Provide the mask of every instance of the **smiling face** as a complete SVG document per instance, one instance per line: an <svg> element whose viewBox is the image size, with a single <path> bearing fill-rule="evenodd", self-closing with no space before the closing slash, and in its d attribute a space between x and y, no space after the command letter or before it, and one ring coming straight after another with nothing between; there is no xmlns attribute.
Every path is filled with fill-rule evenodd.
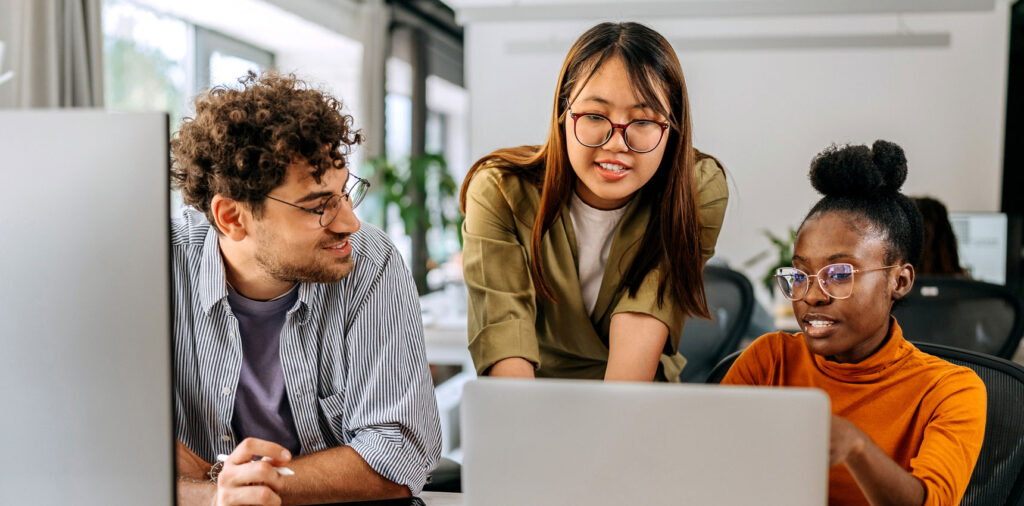
<svg viewBox="0 0 1024 506"><path fill-rule="evenodd" d="M856 363L868 357L883 344L889 332L890 314L894 299L904 296L913 287L914 269L909 263L900 263L897 268L854 273L853 294L846 299L834 299L822 291L816 278L811 278L810 286L803 298L793 302L794 313L804 333L805 342L811 352L841 363ZM889 247L886 236L864 219L848 213L826 212L810 218L804 222L797 237L793 258L793 266L813 276L824 266L839 263L849 263L857 270L867 270L887 266L886 259Z"/></svg>
<svg viewBox="0 0 1024 506"><path fill-rule="evenodd" d="M576 191L582 200L591 206L600 209L614 209L622 206L653 177L661 163L669 136L667 130L654 149L646 153L637 153L629 149L624 141L621 129L615 129L611 138L603 146L592 148L581 144L575 134L576 122L567 115L564 124L567 153L574 172L577 176ZM573 91L570 112L577 114L600 114L616 124L626 124L635 120L652 120L663 124L667 119L637 97L629 83L631 78L621 57L614 56L604 62L582 88ZM668 110L664 97L660 96L663 110ZM578 118L578 122L593 121L585 116Z"/></svg>
<svg viewBox="0 0 1024 506"><path fill-rule="evenodd" d="M350 273L353 267L349 237L360 228L360 222L353 212L350 204L342 201L337 217L326 228L320 225L318 216L288 205L267 199L261 218L255 221L249 234L255 241L254 260L266 276L276 281L326 283L339 281ZM275 198L306 208L317 208L332 194L341 194L348 176L348 169L334 169L326 171L319 184L311 177L308 162L290 164L284 183L269 193Z"/></svg>

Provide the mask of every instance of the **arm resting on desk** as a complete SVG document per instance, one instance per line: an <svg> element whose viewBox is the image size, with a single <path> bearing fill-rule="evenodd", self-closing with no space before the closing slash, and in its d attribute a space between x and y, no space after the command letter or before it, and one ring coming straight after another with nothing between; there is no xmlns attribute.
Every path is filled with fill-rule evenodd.
<svg viewBox="0 0 1024 506"><path fill-rule="evenodd" d="M409 489L384 478L370 467L364 459L351 447L341 446L296 458L289 467L297 474L287 479L281 495L285 504L306 504L326 501L347 501L407 497L411 495Z"/></svg>
<svg viewBox="0 0 1024 506"><path fill-rule="evenodd" d="M367 464L357 452L350 447L337 447L297 458L288 465L296 474L282 480L283 487L280 493L283 504L305 504L328 501L346 501L406 497L411 495L408 488L383 478ZM205 476L210 466L178 441L178 480L177 484L179 504L184 505L206 506L215 504L216 486Z"/></svg>

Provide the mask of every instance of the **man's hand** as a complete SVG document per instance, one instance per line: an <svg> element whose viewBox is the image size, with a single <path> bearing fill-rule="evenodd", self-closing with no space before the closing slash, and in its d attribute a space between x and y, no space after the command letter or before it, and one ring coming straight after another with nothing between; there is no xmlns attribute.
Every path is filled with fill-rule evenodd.
<svg viewBox="0 0 1024 506"><path fill-rule="evenodd" d="M863 452L866 445L866 435L855 424L844 418L836 415L832 415L831 422L830 451L830 465L834 466L842 463L846 463L851 456L859 454Z"/></svg>
<svg viewBox="0 0 1024 506"><path fill-rule="evenodd" d="M287 465L291 460L291 454L284 448L278 444L254 438L247 438L239 444L229 456L218 476L216 502L216 506L241 505L278 505L282 503L280 495L284 479L273 467ZM261 459L254 462L254 458Z"/></svg>

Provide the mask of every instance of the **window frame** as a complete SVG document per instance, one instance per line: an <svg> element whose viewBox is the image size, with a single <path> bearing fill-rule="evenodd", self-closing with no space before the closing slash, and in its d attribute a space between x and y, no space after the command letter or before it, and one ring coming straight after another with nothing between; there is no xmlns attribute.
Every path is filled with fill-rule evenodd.
<svg viewBox="0 0 1024 506"><path fill-rule="evenodd" d="M210 62L215 52L244 59L255 63L265 69L275 68L275 53L201 26L193 24L194 30L194 53L195 57L194 76L195 90L199 91L211 88L210 77Z"/></svg>

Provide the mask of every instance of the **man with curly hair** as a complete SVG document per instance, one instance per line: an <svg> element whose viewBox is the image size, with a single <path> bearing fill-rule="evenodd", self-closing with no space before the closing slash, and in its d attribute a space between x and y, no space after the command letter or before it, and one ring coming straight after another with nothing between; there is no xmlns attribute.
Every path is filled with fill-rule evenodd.
<svg viewBox="0 0 1024 506"><path fill-rule="evenodd" d="M172 224L172 256L178 492L181 504L248 504L315 503L404 496L419 493L440 452L440 425L426 361L418 301L413 281L394 246L380 229L361 225L354 212L369 184L348 171L346 159L351 147L363 141L339 101L288 75L249 73L239 89L219 86L195 98L195 117L186 118L172 142L172 178L188 206ZM284 476L275 468L287 466L295 475Z"/></svg>

